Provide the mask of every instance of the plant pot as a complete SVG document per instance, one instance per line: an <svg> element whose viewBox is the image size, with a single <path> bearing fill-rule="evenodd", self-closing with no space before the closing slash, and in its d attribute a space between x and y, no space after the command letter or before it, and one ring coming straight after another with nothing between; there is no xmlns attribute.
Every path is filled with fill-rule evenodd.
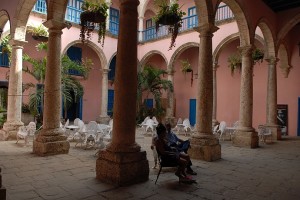
<svg viewBox="0 0 300 200"><path fill-rule="evenodd" d="M95 12L86 11L82 12L80 16L81 24L85 25L87 21L88 22L99 23L104 23L106 19L106 17L100 13L99 12Z"/></svg>
<svg viewBox="0 0 300 200"><path fill-rule="evenodd" d="M171 14L167 14L169 15L163 15L158 21L159 24L166 25L173 25L179 22L180 20L180 19L177 15Z"/></svg>
<svg viewBox="0 0 300 200"><path fill-rule="evenodd" d="M48 41L48 37L44 36L31 35L33 36L31 37L35 40L43 42L47 42Z"/></svg>
<svg viewBox="0 0 300 200"><path fill-rule="evenodd" d="M184 71L188 72L192 72L194 70L191 69L187 69Z"/></svg>

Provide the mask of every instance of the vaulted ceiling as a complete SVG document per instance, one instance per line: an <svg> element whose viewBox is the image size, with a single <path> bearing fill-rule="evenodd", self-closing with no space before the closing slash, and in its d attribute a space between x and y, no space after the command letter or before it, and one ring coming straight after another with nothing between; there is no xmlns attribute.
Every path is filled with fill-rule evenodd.
<svg viewBox="0 0 300 200"><path fill-rule="evenodd" d="M298 7L300 7L300 0L261 0L266 4L275 12L283 11L286 10Z"/></svg>

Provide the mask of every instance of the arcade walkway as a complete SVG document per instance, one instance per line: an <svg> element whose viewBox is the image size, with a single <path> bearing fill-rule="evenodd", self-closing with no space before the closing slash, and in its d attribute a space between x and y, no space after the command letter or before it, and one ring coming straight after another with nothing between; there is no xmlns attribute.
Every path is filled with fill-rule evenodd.
<svg viewBox="0 0 300 200"><path fill-rule="evenodd" d="M121 199L170 200L178 199L183 200L188 199L192 200L205 199L219 200L230 199L257 200L264 199L293 200L300 199L300 138L289 138L270 145L263 145L256 149L251 149L232 147L229 141L221 141L222 149L222 159L215 162L193 161L193 169L199 174L195 177L199 183L192 185L179 184L171 168L161 174L157 186L154 183L158 170L150 169L149 181L128 187L120 187L104 184L95 179L96 158L93 150L74 149L74 143L71 143L70 154L45 157L39 157L30 153L33 147L23 147L15 144L15 141L0 141L0 166L2 170L3 184L7 189L7 200L42 200L47 199L74 200L81 199L88 200L111 199L116 200ZM136 140L147 152L149 163L153 167L153 158L150 149L151 138L138 135Z"/></svg>

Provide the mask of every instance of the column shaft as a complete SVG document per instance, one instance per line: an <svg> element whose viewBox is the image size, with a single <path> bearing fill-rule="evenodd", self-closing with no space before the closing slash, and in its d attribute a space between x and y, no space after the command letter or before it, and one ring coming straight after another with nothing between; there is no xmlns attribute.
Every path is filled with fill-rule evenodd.
<svg viewBox="0 0 300 200"><path fill-rule="evenodd" d="M101 107L100 116L98 116L97 121L99 123L104 124L108 124L110 119L110 118L107 114L108 95L108 75L109 69L102 69L102 92L101 103Z"/></svg>
<svg viewBox="0 0 300 200"><path fill-rule="evenodd" d="M240 101L239 125L235 133L232 138L233 145L237 146L254 148L258 147L258 138L257 134L252 126L253 104L253 70L252 49L252 45L245 46L241 47L240 46L240 50L242 55L242 67L241 78Z"/></svg>
<svg viewBox="0 0 300 200"><path fill-rule="evenodd" d="M143 40L143 32L144 28L143 27L144 25L143 20L144 22L144 17L141 16L137 19L139 20L139 28L138 26L139 34L138 36L140 42L141 41Z"/></svg>
<svg viewBox="0 0 300 200"><path fill-rule="evenodd" d="M137 86L137 23L132 23L137 21L138 14L137 9L139 2L138 0L120 0L120 26L118 38L118 52L116 64L115 89L115 94L113 123L112 140L105 150L100 150L96 165L96 172L97 178L105 182L117 185L130 185L148 180L149 172L149 165L146 156L146 152L141 150L140 146L135 142L136 116Z"/></svg>
<svg viewBox="0 0 300 200"><path fill-rule="evenodd" d="M168 101L168 106L166 112L166 122L171 124L173 126L175 125L174 108L174 91L169 90L167 91ZM168 71L168 75L167 79L172 82L174 88L174 71L170 69Z"/></svg>
<svg viewBox="0 0 300 200"><path fill-rule="evenodd" d="M217 80L216 71L218 66L217 63L214 63L213 66L213 104L212 121L212 128L218 123L217 118L216 120L217 108Z"/></svg>
<svg viewBox="0 0 300 200"><path fill-rule="evenodd" d="M3 130L5 133L5 139L14 139L16 138L16 134L20 126L24 125L22 121L21 122L22 99L22 66L23 62L22 60L23 50L23 46L26 42L25 41L11 40L10 42L12 46L12 53L9 78L8 94L7 117L7 121L4 123Z"/></svg>

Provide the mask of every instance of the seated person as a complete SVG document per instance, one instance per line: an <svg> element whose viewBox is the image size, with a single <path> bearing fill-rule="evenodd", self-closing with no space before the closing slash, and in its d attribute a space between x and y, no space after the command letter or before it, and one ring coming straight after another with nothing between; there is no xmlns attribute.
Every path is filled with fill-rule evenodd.
<svg viewBox="0 0 300 200"><path fill-rule="evenodd" d="M177 176L180 178L180 181L187 181L191 180L186 175L185 170L190 160L189 156L183 152L175 151L170 147L166 144L165 139L166 141L166 129L164 125L160 123L159 123L156 129L157 131L157 138L155 141L156 150L161 157L161 159L165 162L173 163L177 163L179 166L175 174Z"/></svg>
<svg viewBox="0 0 300 200"><path fill-rule="evenodd" d="M171 131L171 126L168 122L168 124L166 124L167 133L166 138L167 139L167 143L170 147L174 147L180 152L185 152L183 153L187 154L187 152L190 147L190 141L188 140L183 140L178 138L176 134ZM187 166L187 173L191 175L197 175L197 173L193 171L191 167L192 163L190 160Z"/></svg>

